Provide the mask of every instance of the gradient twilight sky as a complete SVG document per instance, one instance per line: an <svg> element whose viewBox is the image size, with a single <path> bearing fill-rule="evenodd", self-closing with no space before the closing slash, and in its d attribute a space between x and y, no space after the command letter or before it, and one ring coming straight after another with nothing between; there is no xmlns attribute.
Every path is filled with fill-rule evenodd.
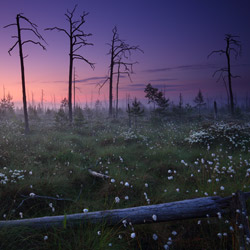
<svg viewBox="0 0 250 250"><path fill-rule="evenodd" d="M32 92L35 101L40 102L42 88L45 95L45 99L49 104L55 95L57 103L67 96L68 84L69 45L67 37L62 32L52 31L44 31L45 28L56 26L67 29L69 25L64 16L67 9L72 10L75 4L79 4L74 17L78 18L82 11L90 12L82 29L87 33L94 34L87 40L95 45L82 48L80 53L90 61L96 63L94 72L86 63L77 60L75 64L78 82L77 101L83 103L98 99L103 100L108 100L108 90L106 85L99 94L96 84L102 82L107 75L110 59L107 53L109 49L108 44L112 37L112 28L116 25L121 38L131 45L138 45L144 50L144 54L137 52L132 55L132 61L139 61L134 67L135 74L132 75L132 84L128 78L123 78L120 84L120 97L124 98L129 92L131 97L144 97L143 90L148 82L154 86L165 91L167 97L176 102L181 91L185 102L191 103L200 88L205 96L218 100L226 97L225 87L222 82L216 83L217 77L212 77L214 71L226 65L226 58L215 54L207 60L207 55L213 50L225 49L224 35L228 33L241 36L239 39L242 43L242 56L235 60L232 56L232 73L242 77L233 80L233 90L237 93L237 98L244 97L250 92L250 4L249 0L147 0L77 0L0 0L0 97L3 97L3 85L6 93L10 92L16 102L21 102L21 88L20 65L17 47L9 57L8 50L16 41L11 36L16 34L16 27L2 29L5 25L15 22L16 14L21 13L38 25L38 29L48 44L45 52L39 47L28 43L24 48L24 54L29 56L25 59L25 69L28 101L31 101ZM33 39L32 33L24 32L23 39Z"/></svg>

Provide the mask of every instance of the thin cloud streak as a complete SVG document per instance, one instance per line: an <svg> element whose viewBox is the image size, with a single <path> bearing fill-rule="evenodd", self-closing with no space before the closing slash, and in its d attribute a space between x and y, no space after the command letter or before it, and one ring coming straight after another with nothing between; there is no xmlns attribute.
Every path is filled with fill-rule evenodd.
<svg viewBox="0 0 250 250"><path fill-rule="evenodd" d="M153 79L149 81L152 82L160 82L171 81L175 81L179 79L175 78L160 78L158 79Z"/></svg>
<svg viewBox="0 0 250 250"><path fill-rule="evenodd" d="M77 80L75 81L79 83L80 82L83 82L81 83L90 81L101 80L105 80L110 77L106 76L102 76L100 77L92 77L79 80ZM120 74L120 78L127 78L125 76L121 75Z"/></svg>
<svg viewBox="0 0 250 250"><path fill-rule="evenodd" d="M250 65L250 64L245 64L247 63L243 64L236 64L230 65L233 67L249 67Z"/></svg>
<svg viewBox="0 0 250 250"><path fill-rule="evenodd" d="M143 72L147 73L151 73L162 72L176 70L196 70L213 69L217 69L215 68L219 67L214 64L192 64L188 65L183 65L172 67L160 68L156 69L152 69L144 70Z"/></svg>
<svg viewBox="0 0 250 250"><path fill-rule="evenodd" d="M81 83L82 83L95 80L104 80L108 77L104 76L106 77L102 76L104 77L93 77L77 80L76 81L76 82Z"/></svg>
<svg viewBox="0 0 250 250"><path fill-rule="evenodd" d="M157 84L152 86L159 89L164 89L166 91L171 92L176 91L180 91L180 87L183 90L185 90L186 85L182 84L173 84L169 85L163 84ZM138 91L143 92L146 86L146 84L142 83L140 84L134 84L125 86L121 86L120 89L120 90L125 91Z"/></svg>
<svg viewBox="0 0 250 250"><path fill-rule="evenodd" d="M104 81L109 77L107 76L102 76L100 77L92 77L81 79L76 79L76 81L74 82L79 83L86 83L86 85L97 85L103 83L103 81ZM68 81L64 80L65 81L60 80L58 81L54 81L54 83L68 83ZM120 78L126 78L126 76L120 75ZM90 82L89 84L89 81L95 81L97 80L101 80L97 82Z"/></svg>
<svg viewBox="0 0 250 250"><path fill-rule="evenodd" d="M81 79L76 80L75 82L78 83L85 83L89 81L101 80L105 80L107 77L108 76L105 76L101 77L92 77ZM68 83L68 81L64 80L57 80L59 81L54 81L54 83ZM86 85L92 85L96 83L94 83L89 83Z"/></svg>

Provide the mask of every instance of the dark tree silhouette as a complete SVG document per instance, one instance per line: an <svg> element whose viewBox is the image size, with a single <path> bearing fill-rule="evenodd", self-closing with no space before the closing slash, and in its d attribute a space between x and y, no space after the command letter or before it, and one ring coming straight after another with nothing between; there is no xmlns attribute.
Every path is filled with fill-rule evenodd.
<svg viewBox="0 0 250 250"><path fill-rule="evenodd" d="M227 59L227 67L225 67L215 71L213 75L214 76L218 73L220 73L218 80L219 81L222 77L222 79L226 86L226 84L225 77L224 73L227 73L228 82L228 91L226 87L227 92L227 94L229 89L230 105L230 109L233 116L234 112L235 106L234 100L232 86L232 78L236 78L240 76L233 76L231 73L231 52L233 52L236 59L241 53L241 42L237 40L236 39L240 36L234 36L230 34L226 34L224 39L226 42L226 49L224 50L216 50L211 52L208 56L209 58L212 54L217 53L221 54L219 55L225 54Z"/></svg>
<svg viewBox="0 0 250 250"><path fill-rule="evenodd" d="M165 115L167 109L169 105L169 99L166 99L163 94L163 92L158 90L158 88L155 88L149 83L144 90L144 91L146 94L146 96L144 97L148 98L148 103L152 103L151 102L154 104L154 108L156 112L161 115ZM157 108L155 109L155 105L157 105Z"/></svg>
<svg viewBox="0 0 250 250"><path fill-rule="evenodd" d="M16 23L9 24L4 27L5 28L12 26L16 26L17 28L17 35L11 37L16 39L18 39L17 40L13 46L9 49L8 53L11 55L11 51L18 45L19 49L20 62L21 68L22 88L23 101L23 105L25 124L25 133L29 133L29 123L27 107L26 93L25 82L25 73L24 62L23 49L23 45L27 43L33 43L33 44L41 46L44 50L46 50L45 46L40 42L39 41L27 40L23 41L22 38L22 31L30 31L40 40L44 42L46 42L45 41L38 31L37 29L37 25L33 23L21 13L16 15ZM22 20L29 24L29 28L22 28L20 24L20 20Z"/></svg>
<svg viewBox="0 0 250 250"><path fill-rule="evenodd" d="M166 99L165 96L164 96L162 91L159 91L156 98L156 102L158 106L156 110L156 112L160 114L161 115L165 115L168 107L169 105L169 99Z"/></svg>
<svg viewBox="0 0 250 250"><path fill-rule="evenodd" d="M183 96L181 92L179 95L179 100L178 105L174 106L173 107L173 112L177 114L181 119L181 117L184 113L184 107Z"/></svg>
<svg viewBox="0 0 250 250"><path fill-rule="evenodd" d="M114 72L113 75L116 74L117 74L116 91L116 103L115 112L115 116L118 117L118 110L119 94L119 88L120 78L122 74L127 74L128 78L129 77L131 83L132 81L130 74L133 73L132 68L131 69L127 67L124 68L124 71L121 71L121 59L122 61L121 57L118 61L117 66L118 64L117 68L117 72Z"/></svg>
<svg viewBox="0 0 250 250"><path fill-rule="evenodd" d="M123 41L125 40L120 39L118 34L117 27L114 27L112 31L113 35L112 37L111 44L107 44L111 47L108 53L111 56L109 70L109 75L106 79L100 86L101 89L105 84L105 83L109 81L109 115L112 116L113 110L112 103L113 105L113 76L118 73L117 84L117 90L118 90L119 80L121 74L127 74L129 77L132 72L133 74L133 65L137 62L127 62L127 61L130 57L132 53L132 51L139 51L144 52L138 47L140 46L131 46ZM115 70L115 66L118 66L118 70L116 72ZM117 92L117 99L118 97L118 91ZM120 68L123 67L123 69Z"/></svg>
<svg viewBox="0 0 250 250"><path fill-rule="evenodd" d="M129 103L128 102L127 114L128 112L129 120L129 127L131 127L131 117L135 118L134 119L135 130L137 127L137 118L143 115L144 114L144 110L141 106L140 100L139 102L136 97L135 97L132 103L132 107L131 108Z"/></svg>
<svg viewBox="0 0 250 250"><path fill-rule="evenodd" d="M204 101L203 95L201 91L202 90L199 90L197 95L194 100L195 104L196 102L196 107L198 107L199 114L199 118L201 116L200 113L200 111L201 107L205 105L206 103Z"/></svg>
<svg viewBox="0 0 250 250"><path fill-rule="evenodd" d="M179 101L178 106L179 110L182 110L183 108L183 97L181 92L179 95Z"/></svg>
<svg viewBox="0 0 250 250"><path fill-rule="evenodd" d="M94 64L89 61L84 57L76 52L81 48L88 45L93 45L92 43L88 43L86 39L86 37L92 36L92 34L90 33L84 33L82 29L81 30L82 26L85 22L85 17L90 13L85 13L84 11L82 15L80 15L80 19L76 20L73 19L77 5L75 5L74 9L71 11L67 10L67 13L65 13L66 19L69 23L69 32L65 29L57 27L47 28L44 30L56 30L60 32L64 32L69 39L69 77L68 96L69 118L70 123L72 123L73 116L72 113L72 93L73 71L73 61L77 59L77 60L81 60L86 62L88 64L94 69Z"/></svg>
<svg viewBox="0 0 250 250"><path fill-rule="evenodd" d="M118 105L119 97L118 93L119 89L120 78L121 72L121 63L120 65L121 58L118 63L117 79L116 90L116 110L115 114L117 118L118 114ZM130 76L129 72L127 72L129 77L130 77Z"/></svg>
<svg viewBox="0 0 250 250"><path fill-rule="evenodd" d="M0 102L0 115L7 115L9 113L14 113L14 106L13 97L8 93L6 97L4 92L4 95Z"/></svg>
<svg viewBox="0 0 250 250"><path fill-rule="evenodd" d="M148 98L148 103L153 103L154 105L154 109L155 107L157 97L158 89L159 88L154 88L150 83L148 84L147 85L144 91L146 94L146 96L144 97Z"/></svg>
<svg viewBox="0 0 250 250"><path fill-rule="evenodd" d="M218 102L214 101L214 117L215 121L217 118L217 114L218 112L217 107L217 103Z"/></svg>

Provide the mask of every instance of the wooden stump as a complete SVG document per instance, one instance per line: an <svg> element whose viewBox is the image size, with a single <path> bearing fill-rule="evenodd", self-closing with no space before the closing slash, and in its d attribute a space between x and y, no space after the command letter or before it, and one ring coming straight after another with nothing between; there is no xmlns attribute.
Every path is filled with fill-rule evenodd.
<svg viewBox="0 0 250 250"><path fill-rule="evenodd" d="M250 235L248 218L246 206L246 198L248 198L248 193L246 196L242 191L238 191L235 196L233 196L231 204L231 214L232 222L234 226L235 234L237 240L234 243L233 249L242 249L240 250L248 249L248 247L247 247L250 242Z"/></svg>

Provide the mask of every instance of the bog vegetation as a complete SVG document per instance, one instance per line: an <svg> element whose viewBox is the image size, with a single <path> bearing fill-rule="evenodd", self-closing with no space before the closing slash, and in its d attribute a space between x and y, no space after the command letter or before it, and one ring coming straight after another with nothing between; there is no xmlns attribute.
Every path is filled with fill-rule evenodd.
<svg viewBox="0 0 250 250"><path fill-rule="evenodd" d="M249 191L250 181L250 124L247 110L238 113L237 117L228 116L220 108L215 120L213 110L209 110L202 105L196 108L190 106L157 105L157 99L160 104L169 103L166 99L159 101L161 94L155 100L155 106L150 109L142 106L135 98L125 110L119 110L118 118L110 118L106 109L98 101L95 107L75 107L73 124L69 123L67 107L64 102L59 110L45 109L31 105L28 110L30 119L30 134L25 134L22 111L15 109L10 95L1 101L0 140L0 220L9 220L87 212L162 203L206 196L229 196L238 190ZM95 225L85 224L71 228L65 227L50 230L10 229L0 231L0 249L231 249L234 239L234 227L229 218L218 214L218 218L197 219L144 225L132 225L108 227L104 223ZM88 173L88 169L110 176L108 179L95 178Z"/></svg>
<svg viewBox="0 0 250 250"><path fill-rule="evenodd" d="M138 99L127 100L126 109L119 109L118 100L119 78L123 75L130 77L133 72L133 66L136 62L129 60L132 52L143 52L139 46L130 45L120 38L116 26L112 31L112 36L109 53L111 61L108 76L99 87L109 83L109 108L104 108L99 100L91 109L87 104L84 108L73 104L73 60L82 60L93 68L95 64L89 61L78 52L82 46L93 45L85 40L92 34L84 32L81 28L88 13L83 12L79 19L75 18L76 5L72 11L67 10L65 16L70 25L69 31L63 28L53 27L45 29L61 31L68 37L70 46L69 83L68 98L64 98L59 109L44 108L43 103L37 106L28 104L26 100L23 47L27 43L32 43L44 48L44 40L37 29L37 25L21 14L16 15L16 21L4 27L17 27L17 34L12 37L18 39L9 50L9 54L15 47L19 47L22 81L23 109L15 108L10 93L2 98L0 104L0 217L3 221L47 216L64 215L94 211L133 207L210 196L229 196L238 190L249 191L250 183L250 140L249 101L247 97L244 109L239 107L232 91L231 78L238 77L231 74L230 50L238 56L241 44L237 36L225 35L226 50L212 51L209 56L215 53L226 54L228 67L215 71L224 80L228 75L228 90L225 82L228 99L228 105L218 107L216 101L212 106L205 102L200 89L194 100L194 105L184 104L180 93L179 105L175 105L166 98L164 93L149 83L144 90L146 98L151 106L144 107ZM28 228L0 229L0 249L160 249L231 249L236 246L235 227L229 217L218 212L218 217L193 220L158 223L155 215L153 224L145 225L122 224L109 228L104 221L99 224L83 223L78 226L68 228L66 220L61 228L35 230ZM30 31L38 40L22 40L21 35L23 30ZM89 173L89 169L96 172L111 177L106 179L96 178ZM113 109L113 88L116 84L116 105Z"/></svg>

